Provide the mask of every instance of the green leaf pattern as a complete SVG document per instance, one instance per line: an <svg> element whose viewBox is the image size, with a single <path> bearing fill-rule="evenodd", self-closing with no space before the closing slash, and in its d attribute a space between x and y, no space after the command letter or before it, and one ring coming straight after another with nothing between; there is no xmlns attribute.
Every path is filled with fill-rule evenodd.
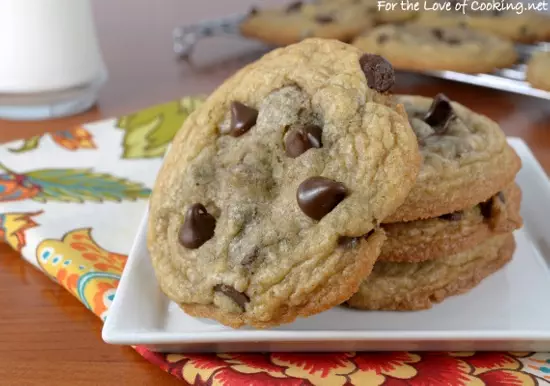
<svg viewBox="0 0 550 386"><path fill-rule="evenodd" d="M13 153L23 153L37 148L40 142L41 138L41 136L33 136L33 137L26 139L22 145L18 148L10 148L9 151Z"/></svg>
<svg viewBox="0 0 550 386"><path fill-rule="evenodd" d="M118 128L125 130L123 142L123 158L129 159L161 157L165 152L169 144L188 116L203 102L204 98L198 97L187 97L180 100L156 106L119 118L116 124Z"/></svg>
<svg viewBox="0 0 550 386"><path fill-rule="evenodd" d="M81 203L86 201L91 202L134 200L148 197L151 190L138 183L131 182L125 179L115 177L108 174L96 173L89 169L45 169L24 173L30 183L40 186L41 192L32 199L41 202L51 201L74 202Z"/></svg>

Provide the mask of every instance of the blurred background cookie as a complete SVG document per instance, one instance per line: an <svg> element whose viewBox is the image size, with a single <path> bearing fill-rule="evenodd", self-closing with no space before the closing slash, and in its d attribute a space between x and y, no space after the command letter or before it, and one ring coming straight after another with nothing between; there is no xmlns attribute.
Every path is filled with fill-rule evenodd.
<svg viewBox="0 0 550 386"><path fill-rule="evenodd" d="M377 53L387 58L395 68L405 70L447 70L468 73L490 72L497 68L511 66L517 59L517 54L512 43L497 36L465 28L455 27L430 27L413 24L405 25L383 25L365 33L354 40L353 44L366 52Z"/></svg>
<svg viewBox="0 0 550 386"><path fill-rule="evenodd" d="M241 33L246 37L255 38L267 43L277 45L285 45L294 43L309 37L316 37L337 39L343 41L349 41L363 31L374 25L374 18L367 7L361 2L343 1L322 1L314 3L296 2L290 3L278 9L254 9L249 16L240 26Z"/></svg>
<svg viewBox="0 0 550 386"><path fill-rule="evenodd" d="M496 35L514 42L523 43L533 43L545 40L550 37L550 29L549 16L540 12L524 11L520 14L513 10L500 11L496 10L486 11L478 11L470 9L465 13L454 11L421 11L415 21L416 23L432 27L466 27Z"/></svg>
<svg viewBox="0 0 550 386"><path fill-rule="evenodd" d="M540 51L533 54L528 62L527 67L527 81L537 88L545 90L550 91L550 52L544 52Z"/></svg>

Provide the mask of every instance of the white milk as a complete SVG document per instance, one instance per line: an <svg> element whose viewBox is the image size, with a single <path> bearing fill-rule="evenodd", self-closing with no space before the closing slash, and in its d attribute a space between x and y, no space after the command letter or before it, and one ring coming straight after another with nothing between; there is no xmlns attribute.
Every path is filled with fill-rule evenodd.
<svg viewBox="0 0 550 386"><path fill-rule="evenodd" d="M106 72L98 44L89 0L0 0L0 118L29 119L40 119L73 114L85 110L95 103L99 87L106 78Z"/></svg>

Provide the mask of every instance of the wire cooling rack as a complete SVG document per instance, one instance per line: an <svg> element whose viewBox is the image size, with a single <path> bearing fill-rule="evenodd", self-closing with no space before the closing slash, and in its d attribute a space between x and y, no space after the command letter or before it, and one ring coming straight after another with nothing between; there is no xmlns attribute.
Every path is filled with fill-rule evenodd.
<svg viewBox="0 0 550 386"><path fill-rule="evenodd" d="M526 64L533 51L541 50L550 50L550 43L541 43L534 45L517 44L519 60L513 67L496 70L491 73L471 74L449 71L424 71L420 73L439 78L490 88L550 100L550 92L534 88L526 80ZM173 50L182 59L189 59L197 43L206 38L217 36L226 36L241 37L239 25L247 16L246 12L217 19L205 20L195 24L175 28L173 32Z"/></svg>

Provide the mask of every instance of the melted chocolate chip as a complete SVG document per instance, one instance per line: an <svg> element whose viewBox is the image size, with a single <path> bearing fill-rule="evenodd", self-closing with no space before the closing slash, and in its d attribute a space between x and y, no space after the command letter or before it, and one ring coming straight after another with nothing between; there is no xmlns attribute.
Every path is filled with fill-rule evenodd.
<svg viewBox="0 0 550 386"><path fill-rule="evenodd" d="M522 36L524 36L528 35L528 30L527 26L522 26L519 31Z"/></svg>
<svg viewBox="0 0 550 386"><path fill-rule="evenodd" d="M448 126L454 115L452 107L449 99L445 95L440 93L434 99L431 105L429 110L424 117L424 121L431 126L434 130L436 134L443 134L447 130Z"/></svg>
<svg viewBox="0 0 550 386"><path fill-rule="evenodd" d="M234 288L230 286L223 284L219 284L214 287L214 291L219 292L225 295L230 298L244 311L246 303L248 303L250 299L247 295L243 293L238 291Z"/></svg>
<svg viewBox="0 0 550 386"><path fill-rule="evenodd" d="M374 229L362 236L357 237L341 236L339 237L338 241L338 245L346 249L353 249L357 247L361 239L365 239L366 240L374 233Z"/></svg>
<svg viewBox="0 0 550 386"><path fill-rule="evenodd" d="M201 203L195 203L189 207L186 213L183 225L181 227L179 233L179 239L181 244L185 247L191 249L195 249L200 247L207 241L213 237L216 224L215 218L207 212L206 208Z"/></svg>
<svg viewBox="0 0 550 386"><path fill-rule="evenodd" d="M479 204L480 209L481 213L484 218L491 218L492 216L493 198L491 198L486 201Z"/></svg>
<svg viewBox="0 0 550 386"><path fill-rule="evenodd" d="M292 13L298 11L302 8L303 4L301 1L297 1L289 4L286 9L286 13Z"/></svg>
<svg viewBox="0 0 550 386"><path fill-rule="evenodd" d="M285 144L286 153L290 158L295 158L302 154L311 148L322 148L322 130L319 126L313 125L308 125L304 127L292 130L286 137Z"/></svg>
<svg viewBox="0 0 550 386"><path fill-rule="evenodd" d="M463 217L463 212L459 211L451 213L450 213L439 216L439 218L444 220L451 221L458 221L462 219Z"/></svg>
<svg viewBox="0 0 550 386"><path fill-rule="evenodd" d="M254 247L254 249L243 258L241 262L242 265L247 266L251 265L257 258L259 254L259 249L258 247Z"/></svg>
<svg viewBox="0 0 550 386"><path fill-rule="evenodd" d="M381 56L373 54L363 54L359 61L361 67L367 79L368 87L380 92L387 92L393 85L395 80L393 68L389 62Z"/></svg>
<svg viewBox="0 0 550 386"><path fill-rule="evenodd" d="M315 220L320 220L329 213L346 197L348 192L346 188L342 183L323 177L311 177L301 183L297 190L297 201L300 208L306 215Z"/></svg>
<svg viewBox="0 0 550 386"><path fill-rule="evenodd" d="M328 15L318 15L315 17L315 21L320 24L326 24L334 22L334 18L332 16Z"/></svg>
<svg viewBox="0 0 550 386"><path fill-rule="evenodd" d="M506 201L504 193L502 191L497 194L497 195L501 202L504 204L506 203Z"/></svg>
<svg viewBox="0 0 550 386"><path fill-rule="evenodd" d="M449 37L444 41L450 45L459 45L461 42L461 40L457 38Z"/></svg>
<svg viewBox="0 0 550 386"><path fill-rule="evenodd" d="M377 43L380 44L384 44L389 38L389 36L385 34L380 34L377 38Z"/></svg>
<svg viewBox="0 0 550 386"><path fill-rule="evenodd" d="M247 132L250 128L256 124L257 117L258 115L258 111L243 104L235 101L231 103L231 119L229 131L229 134L234 137L238 137L242 135Z"/></svg>
<svg viewBox="0 0 550 386"><path fill-rule="evenodd" d="M438 40L443 40L443 31L439 28L433 28L431 32Z"/></svg>

